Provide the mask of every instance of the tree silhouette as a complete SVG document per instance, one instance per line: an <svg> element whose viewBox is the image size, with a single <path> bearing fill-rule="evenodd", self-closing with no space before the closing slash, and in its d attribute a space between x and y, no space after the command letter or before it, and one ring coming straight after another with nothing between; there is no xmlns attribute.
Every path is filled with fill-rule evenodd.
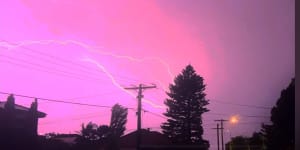
<svg viewBox="0 0 300 150"><path fill-rule="evenodd" d="M125 125L126 126L128 110L129 109L125 108L118 104L115 104L112 109L110 125L110 129L111 133L108 139L110 141L106 142L107 144L107 149L110 149L115 150L120 149L119 144L120 137L123 135L126 129Z"/></svg>
<svg viewBox="0 0 300 150"><path fill-rule="evenodd" d="M271 111L271 120L272 124L270 125L263 125L262 128L262 132L266 138L267 142L267 149L270 150L279 150L294 149L295 145L294 141L295 137L295 79L293 79L287 88L287 89L282 90L281 95L276 104L277 105L273 107Z"/></svg>
<svg viewBox="0 0 300 150"><path fill-rule="evenodd" d="M103 139L105 139L111 137L112 132L110 127L106 125L102 125L100 126L99 126L97 130L97 134L100 140Z"/></svg>
<svg viewBox="0 0 300 150"><path fill-rule="evenodd" d="M250 146L250 149L253 150L265 150L266 146L265 148L264 138L262 134L258 132L254 132L252 136L253 137L250 137L248 141Z"/></svg>
<svg viewBox="0 0 300 150"><path fill-rule="evenodd" d="M170 97L166 99L165 103L168 107L166 113L163 114L169 119L161 125L164 134L171 139L172 142L176 144L198 144L207 146L208 149L210 143L202 138L203 133L202 120L202 114L209 111L205 106L209 104L207 99L205 98L206 94L204 93L205 85L201 76L197 75L195 71L191 65L189 65L175 78L174 83L169 86L170 92L166 93Z"/></svg>
<svg viewBox="0 0 300 150"><path fill-rule="evenodd" d="M241 136L237 136L230 139L232 140L225 145L226 146L225 149L228 150L243 150L250 149L249 143L249 139L250 138Z"/></svg>
<svg viewBox="0 0 300 150"><path fill-rule="evenodd" d="M110 123L110 127L113 133L112 134L118 137L122 136L123 135L126 128L125 126L127 121L127 119L128 109L121 106L122 105L116 104L115 104L112 109L111 119Z"/></svg>
<svg viewBox="0 0 300 150"><path fill-rule="evenodd" d="M85 127L83 123L82 125L81 134L84 139L91 141L99 140L98 132L97 131L98 127L97 124L95 124L91 122L89 122Z"/></svg>
<svg viewBox="0 0 300 150"><path fill-rule="evenodd" d="M84 148L89 147L89 149L96 149L101 147L105 149L111 150L115 150L119 149L119 140L122 135L123 135L126 128L125 127L127 120L127 116L128 110L120 105L119 104L115 104L112 108L112 110L110 126L106 125L98 125L91 122L89 122L86 126L82 123L82 128L80 132L81 137L77 139L77 148Z"/></svg>
<svg viewBox="0 0 300 150"><path fill-rule="evenodd" d="M79 149L88 149L93 150L99 148L100 140L100 139L97 129L98 131L98 125L94 123L90 122L85 126L83 123L82 125L80 133L80 135L76 140L76 142L75 149L81 150Z"/></svg>
<svg viewBox="0 0 300 150"><path fill-rule="evenodd" d="M252 136L252 137L237 136L232 138L231 139L227 144L226 142L225 149L228 150L243 150L247 149L256 150L264 150L264 143L263 136L260 134L262 133L254 132Z"/></svg>

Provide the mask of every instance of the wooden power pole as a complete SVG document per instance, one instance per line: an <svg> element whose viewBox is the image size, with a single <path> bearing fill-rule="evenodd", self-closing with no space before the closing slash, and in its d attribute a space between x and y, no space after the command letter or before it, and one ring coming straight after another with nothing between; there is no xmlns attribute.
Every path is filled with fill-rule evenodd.
<svg viewBox="0 0 300 150"><path fill-rule="evenodd" d="M224 150L224 144L223 131L224 127L223 129L223 122L225 121L229 121L227 120L222 119L218 120L214 120L220 122L221 122L221 129L220 127L221 131L221 138L222 150Z"/></svg>
<svg viewBox="0 0 300 150"><path fill-rule="evenodd" d="M223 128L220 128L218 122L217 124L217 128L213 128L211 129L216 129L217 131L217 141L218 147L217 145L218 149L219 150L220 150L219 145L219 129L221 129Z"/></svg>
<svg viewBox="0 0 300 150"><path fill-rule="evenodd" d="M136 149L139 150L140 150L141 140L141 116L142 104L142 100L143 96L142 94L143 90L152 88L156 88L156 85L148 86L142 85L144 84L139 84L139 86L137 87L129 87L124 89L131 90L138 90L138 94L137 98L138 100L137 117L137 130L136 145Z"/></svg>

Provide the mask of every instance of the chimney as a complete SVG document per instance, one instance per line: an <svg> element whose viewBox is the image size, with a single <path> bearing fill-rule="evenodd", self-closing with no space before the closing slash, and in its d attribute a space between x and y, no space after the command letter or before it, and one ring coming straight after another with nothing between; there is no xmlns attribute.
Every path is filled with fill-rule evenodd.
<svg viewBox="0 0 300 150"><path fill-rule="evenodd" d="M9 111L13 111L15 108L15 99L13 94L10 94L8 97L6 102L4 108Z"/></svg>

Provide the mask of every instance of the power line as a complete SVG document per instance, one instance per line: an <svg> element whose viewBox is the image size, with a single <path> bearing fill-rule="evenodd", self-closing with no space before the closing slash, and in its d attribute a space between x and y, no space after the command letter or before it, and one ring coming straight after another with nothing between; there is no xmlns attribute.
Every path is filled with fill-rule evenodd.
<svg viewBox="0 0 300 150"><path fill-rule="evenodd" d="M106 92L101 94L97 94L91 95L81 96L69 98L63 98L66 100L73 100L87 98L95 97L102 96L107 94L111 94L115 92L113 91L108 91L110 92Z"/></svg>
<svg viewBox="0 0 300 150"><path fill-rule="evenodd" d="M112 108L112 106L108 106L92 104L82 103L74 102L59 100L54 99L44 98L37 97L24 95L19 94L15 94L13 95L23 97L30 98L34 98L32 99L36 98L40 100L48 101L53 102L63 103L77 105L88 106L95 107L108 108ZM144 112L148 112L148 113L161 118L166 119L168 118L157 113L152 112L148 110L142 109ZM270 118L270 116L263 116L247 115L239 115L244 117L261 118ZM229 115L230 114L217 113L213 113L207 112L206 115L221 115L221 116L225 115ZM0 94L4 94L8 95L12 93L2 92L0 92ZM129 109L136 110L135 108L127 108Z"/></svg>
<svg viewBox="0 0 300 150"><path fill-rule="evenodd" d="M38 71L45 72L58 75L61 76L76 78L76 79L90 81L101 81L101 78L103 81L103 78L93 77L85 74L81 74L72 72L67 72L69 71L62 70L55 68L31 62L27 60L22 59L8 56L0 55L2 57L8 60L3 61L3 59L0 60L0 61L5 62L18 66L21 66L22 68L26 67L25 68L33 69ZM84 76L86 77L81 77ZM125 81L124 79L123 81Z"/></svg>
<svg viewBox="0 0 300 150"><path fill-rule="evenodd" d="M264 109L272 109L272 107L259 106L255 105L241 104L236 103L228 102L217 100L212 100L209 102L213 102L229 105L233 105L245 107L255 108Z"/></svg>
<svg viewBox="0 0 300 150"><path fill-rule="evenodd" d="M63 59L62 58L51 55L35 50L34 49L23 46L20 46L21 48L29 50L31 52L54 59L71 64L73 66L77 66L81 67L81 70L86 69L87 69L84 65L75 63L74 62ZM241 104L229 102L226 102L218 100L214 100L211 102L214 102L229 105L234 105L239 106L252 108L267 109L273 109L270 107L261 106L253 105ZM121 79L125 78L135 82L137 82L139 81L131 78L125 77L121 77L123 78L118 78ZM12 45L16 45L18 44L10 42L6 40L1 39L3 40L2 41L6 42ZM62 64L57 63L54 61L49 61L49 60L47 61L52 63L50 64L55 64L61 66ZM74 73L70 73L65 71L58 70L59 72L67 73L68 74L73 74L74 76ZM35 56L26 53L22 53L24 54L31 57L33 57ZM82 71L91 74L90 70L88 71ZM39 65L38 66L42 68L46 68L45 67L38 64ZM37 64L36 64L30 63L28 64L37 65ZM114 75L114 78L119 77ZM54 70L56 70L58 69L54 68ZM86 80L86 78L82 78L85 80ZM98 78L93 78L96 79L100 79ZM14 60L17 58L13 58ZM78 78L77 76L74 78ZM39 58L40 57L35 57L37 58ZM50 71L45 71L48 72ZM99 72L102 73L104 72ZM8 57L7 55L6 57ZM68 65L67 67L69 67ZM72 75L71 77L73 77ZM23 61L24 63L24 60Z"/></svg>
<svg viewBox="0 0 300 150"><path fill-rule="evenodd" d="M250 115L238 115L240 116L245 117L249 117L252 118L250 117L255 118L270 118L270 116L264 116ZM220 116L226 115L230 116L232 114L221 113L217 113L207 112L203 115L222 115Z"/></svg>
<svg viewBox="0 0 300 150"><path fill-rule="evenodd" d="M61 122L69 121L86 119L90 118L101 117L106 116L108 115L103 115L103 113L97 112L95 113L80 114L69 116L65 116L57 119L42 123L39 125L45 125L58 123L58 121ZM156 117L156 114L152 112L149 113L155 114ZM63 118L65 118L70 118L67 120ZM161 127L157 127L155 128L159 128ZM104 114L106 114L105 112ZM159 117L161 117L160 115ZM76 117L77 116L79 117ZM74 118L75 117L77 118Z"/></svg>
<svg viewBox="0 0 300 150"><path fill-rule="evenodd" d="M210 101L208 102L214 102L222 104L231 105L246 107L252 108L265 109L272 109L272 107L260 106L256 105L242 104L230 102L227 102L213 99L209 99ZM162 92L167 92L161 88L158 88L158 89L164 91Z"/></svg>
<svg viewBox="0 0 300 150"><path fill-rule="evenodd" d="M40 123L40 125L57 124L55 123L70 121L70 120L72 121L77 120L81 120L90 118L101 117L108 116L105 114L106 115L102 115L104 114L100 115L97 113L95 113L95 114L87 116L83 116L79 115L81 116L74 118L67 119L69 120L63 119L65 118L69 117L68 118L71 116L66 116L55 120L47 121L49 122ZM87 114L83 114L81 115L85 115Z"/></svg>
<svg viewBox="0 0 300 150"><path fill-rule="evenodd" d="M43 62L50 62L51 65L54 65L52 64L59 66L57 67L62 67L63 65L64 69L67 68L73 67L75 69L80 69L80 72L90 74L88 75L93 75L97 76L99 75L95 73L91 71L92 70L85 67L82 66L84 65L80 65L80 68L74 67L77 66L78 66L78 64L72 65L71 66L65 65L61 63L59 63L54 60L52 60L48 58L50 60L45 59L41 57L37 57L32 55L33 54L22 53L20 54L26 55L30 57L34 57L32 58L43 60ZM125 81L129 80L128 79L132 81L137 82L139 81L136 80L127 78L127 80L123 80ZM118 77L114 77L122 80L124 79L119 77ZM59 60L64 60L60 58ZM97 71L98 73L100 72L98 71ZM23 50L22 52L24 52ZM45 56L44 54L43 56ZM67 61L66 59L65 61ZM103 73L102 71L101 73Z"/></svg>
<svg viewBox="0 0 300 150"><path fill-rule="evenodd" d="M6 60L6 63L7 61L10 65L11 64L18 66L27 68L37 70L43 72L51 73L52 74L56 74L62 76L75 78L81 80L85 80L87 79L83 79L79 77L68 75L70 74L65 74L57 72L50 71L41 69L42 68L36 68L31 66L31 67L26 66L25 64L19 63L14 62L10 60ZM5 61L1 60L0 61L5 62Z"/></svg>
<svg viewBox="0 0 300 150"><path fill-rule="evenodd" d="M270 116L264 116L250 115L238 115L244 117L260 118L270 118ZM164 119L168 119L168 118L157 113L156 113L143 109L144 112L147 112L151 114ZM220 116L221 114L221 116L225 115L229 115L230 117L230 114L222 113L215 113L207 112L202 115L215 115Z"/></svg>
<svg viewBox="0 0 300 150"><path fill-rule="evenodd" d="M25 53L23 53L27 51L20 51L22 52L18 52L24 55L28 56L30 57L35 59L33 60L37 60L39 59L43 61L44 62L49 62L52 66L53 64L59 67L65 66L67 68L62 68L64 69L72 67L76 68L73 66L75 65L68 66L64 65L61 63L57 63L56 61L45 59L41 57L37 57L31 54ZM84 71L82 70L81 72L84 72L90 74L88 75L93 74L92 72L88 72L84 70ZM10 56L6 56L4 57L8 57ZM77 67L76 69L78 69ZM14 58L15 60L15 57ZM24 63L24 60L23 61Z"/></svg>
<svg viewBox="0 0 300 150"><path fill-rule="evenodd" d="M20 46L16 43L10 42L6 40L2 39L0 39L1 40L7 43L12 45L16 45L20 48L26 49L31 52L42 56L45 56L52 59L58 60L64 62L65 62L72 65L72 66L76 66L80 67L84 69L87 69L86 66L78 63L74 63L74 61L69 61L53 55L48 55L50 54L42 52L20 45ZM114 79L110 79L113 80L115 80L115 78L119 77L117 76L112 73L108 72L108 75L106 71L102 70L101 72L100 70L100 73L104 73L105 75L110 76ZM140 82L138 80L126 77L122 76L124 77L120 76L122 77L117 79L119 80L120 79L127 82L129 80L136 82ZM62 65L55 62L56 61L51 61L52 63L50 64L55 64L60 66ZM25 55L32 57L34 57L33 55L25 53ZM128 80L123 80L123 78L125 78ZM87 70L90 71L90 69ZM114 76L111 76L112 74ZM38 58L40 57L35 57ZM45 60L44 58L43 60ZM67 67L69 67L68 65ZM85 70L84 72L86 72ZM111 81L113 82L115 81Z"/></svg>
<svg viewBox="0 0 300 150"><path fill-rule="evenodd" d="M27 62L25 60L19 59L19 61L21 61L25 62L25 64L27 63L30 63L32 65L40 67L39 69L38 67L39 71L41 68L44 69L47 68L42 66L42 65L32 63L27 61ZM58 70L56 68L52 70L61 71L59 73L63 72L63 74L61 74L67 76L65 75L69 76L67 75L72 74L70 73L68 74L69 73L64 71ZM71 76L69 77L77 78L82 80L86 80L90 78L82 78L75 76ZM52 72L50 71L50 73L55 73L57 72ZM14 58L11 57L7 57L12 59ZM23 67L24 65L24 64L21 64ZM46 72L49 72L49 71L46 70ZM20 64L16 64L19 65L21 65ZM52 68L50 68L51 71ZM1 54L0 56L2 56Z"/></svg>
<svg viewBox="0 0 300 150"><path fill-rule="evenodd" d="M93 112L95 113L80 114L69 116L65 116L57 119L42 123L41 125L55 124L56 123L67 121L81 120L91 118L102 117L107 116L107 112L103 113L99 112ZM67 120L63 118L65 118L70 118ZM128 110L132 110L132 111L134 110L130 109ZM103 115L104 114L106 115ZM75 117L77 118L74 118Z"/></svg>
<svg viewBox="0 0 300 150"><path fill-rule="evenodd" d="M143 109L144 112L148 113L161 118L166 119L168 118L166 117L161 115L157 113L156 113Z"/></svg>
<svg viewBox="0 0 300 150"><path fill-rule="evenodd" d="M98 105L82 103L71 102L59 100L50 99L46 98L35 97L31 96L17 94L13 94L16 96L28 98L36 98L40 100L44 100L47 101L63 103L79 105L88 106L96 107L107 108L112 108L112 106L108 106ZM161 118L166 119L168 118L156 113L152 112L148 110L143 109L144 112L148 112L148 113ZM260 124L263 122L242 122L238 124L241 125L247 125ZM93 116L86 116L82 117L82 116L75 119L70 119L73 120L80 120L89 118L100 117L97 115ZM203 128L204 127L210 128L209 127L214 124L202 124ZM44 123L43 125L48 124L58 123L52 120L51 122ZM4 92L0 92L0 94L4 94L8 95L11 93ZM134 108L127 108L130 110L137 110Z"/></svg>
<svg viewBox="0 0 300 150"><path fill-rule="evenodd" d="M39 100L49 101L52 102L63 103L76 105L87 106L95 107L108 108L112 108L113 106L98 105L94 104L81 103L75 102L66 101L54 99L43 98L39 97L30 96L18 94L13 94L16 96L22 97L35 99L35 98ZM0 90L0 94L4 94L9 95L12 93L2 92ZM126 107L129 109L135 110L135 108Z"/></svg>
<svg viewBox="0 0 300 150"><path fill-rule="evenodd" d="M107 108L111 108L114 106L108 106L100 105L90 104L84 103L72 102L60 100L54 99L44 98L31 96L18 94L13 94L13 95L21 97L30 98L34 99L37 98L37 99L47 101L61 103L71 104L78 105L89 106L96 107ZM148 113L158 117L165 118L165 119L167 118L156 113L143 109L141 109L145 112L149 112ZM12 93L5 92L1 92L0 90L0 94L10 95ZM131 110L136 110L136 108L126 107Z"/></svg>
<svg viewBox="0 0 300 150"><path fill-rule="evenodd" d="M75 63L71 61L66 60L56 56L50 55L47 53L42 52L35 50L34 49L23 46L20 46L20 47L29 51L33 53L35 53L39 55L48 57L49 58L57 60L63 62L70 64L73 66L77 66L84 70L84 69L87 70L86 66L83 65L78 63ZM114 73L114 77L118 76L122 78L118 78L121 79L125 78L127 79L135 82L139 82L138 80L123 76L123 77L119 75L115 75ZM8 43L12 45L18 45L15 43L13 43L3 39L0 39L1 40ZM90 70L86 71L83 72L89 72ZM105 73L101 71L100 73Z"/></svg>
<svg viewBox="0 0 300 150"><path fill-rule="evenodd" d="M265 109L272 109L272 107L261 106L255 105L242 104L229 102L222 101L213 99L214 100L209 99L210 101L208 102L214 102L222 104L231 105L239 106L252 108ZM160 88L157 88L163 91L163 92L167 92L166 91Z"/></svg>
<svg viewBox="0 0 300 150"><path fill-rule="evenodd" d="M33 98L31 99L38 98L36 99L47 101L61 103L77 105L86 106L95 107L108 108L112 108L112 106L108 106L92 104L82 103L77 102L73 102L61 100L45 98L30 96L18 94L13 94L16 96L28 98ZM167 117L163 116L160 114L152 112L148 110L142 109L143 111L153 115L164 119L168 119ZM270 116L263 116L247 115L239 115L245 117L262 118L270 118ZM218 113L212 113L208 112L205 114L210 115L226 115L228 114ZM0 90L0 94L4 94L8 95L12 93L2 92ZM137 109L128 107L128 109L132 110L136 110Z"/></svg>
<svg viewBox="0 0 300 150"><path fill-rule="evenodd" d="M79 77L77 76L72 73L67 73L69 72L62 71L55 69L53 70L57 70L56 71L52 71L51 69L52 69L54 68L51 68L40 65L33 63L29 63L29 64L33 65L29 67L28 64L21 63L20 62L24 62L26 63L26 61L19 60L19 62L20 63L16 62L12 61L13 60L9 59L5 61L9 63L10 64L12 64L18 66L22 66L20 67L25 68L23 67L31 69L33 68L33 69L38 71L45 72L58 75L61 76L69 77L74 78L79 80L92 81L94 82L96 80L94 79ZM4 62L6 62L2 60L4 59L0 60L0 61ZM18 62L18 59L16 59L14 58L15 61L17 60ZM48 71L46 68L50 69L50 71L49 69ZM0 56L2 56L1 54Z"/></svg>
<svg viewBox="0 0 300 150"><path fill-rule="evenodd" d="M38 66L36 67L43 69L41 70L46 70L46 68L51 70L56 71L65 75L75 78L83 80L87 80L91 78L92 77L85 78L81 77L81 74L75 73L70 72L62 70L55 68L48 67L40 64L35 63L22 59L8 56L0 55L1 56L9 60L12 60L22 62L26 64L29 64L33 66ZM96 79L100 79L98 78L93 78L94 80ZM77 76L78 74L79 76L79 77Z"/></svg>

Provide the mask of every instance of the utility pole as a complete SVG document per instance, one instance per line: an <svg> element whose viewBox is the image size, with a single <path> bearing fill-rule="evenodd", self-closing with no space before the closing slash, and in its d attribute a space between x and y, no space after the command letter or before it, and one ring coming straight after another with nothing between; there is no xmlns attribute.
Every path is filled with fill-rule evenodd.
<svg viewBox="0 0 300 150"><path fill-rule="evenodd" d="M139 84L139 86L137 87L132 87L126 88L124 89L131 90L138 90L138 95L137 97L138 101L137 118L137 131L136 148L138 150L140 150L141 138L141 116L142 104L142 100L143 96L142 94L143 90L152 88L156 88L156 85L148 86L142 85L144 84Z"/></svg>
<svg viewBox="0 0 300 150"><path fill-rule="evenodd" d="M224 150L224 144L223 133L223 128L224 130L223 125L224 120L225 121L229 121L227 120L222 119L218 120L214 120L217 121L221 122L221 138L222 150Z"/></svg>
<svg viewBox="0 0 300 150"><path fill-rule="evenodd" d="M219 129L222 129L220 128L219 128L219 124L217 122L217 128L213 128L211 129L216 129L217 131L217 138L218 150L220 150L219 147Z"/></svg>

